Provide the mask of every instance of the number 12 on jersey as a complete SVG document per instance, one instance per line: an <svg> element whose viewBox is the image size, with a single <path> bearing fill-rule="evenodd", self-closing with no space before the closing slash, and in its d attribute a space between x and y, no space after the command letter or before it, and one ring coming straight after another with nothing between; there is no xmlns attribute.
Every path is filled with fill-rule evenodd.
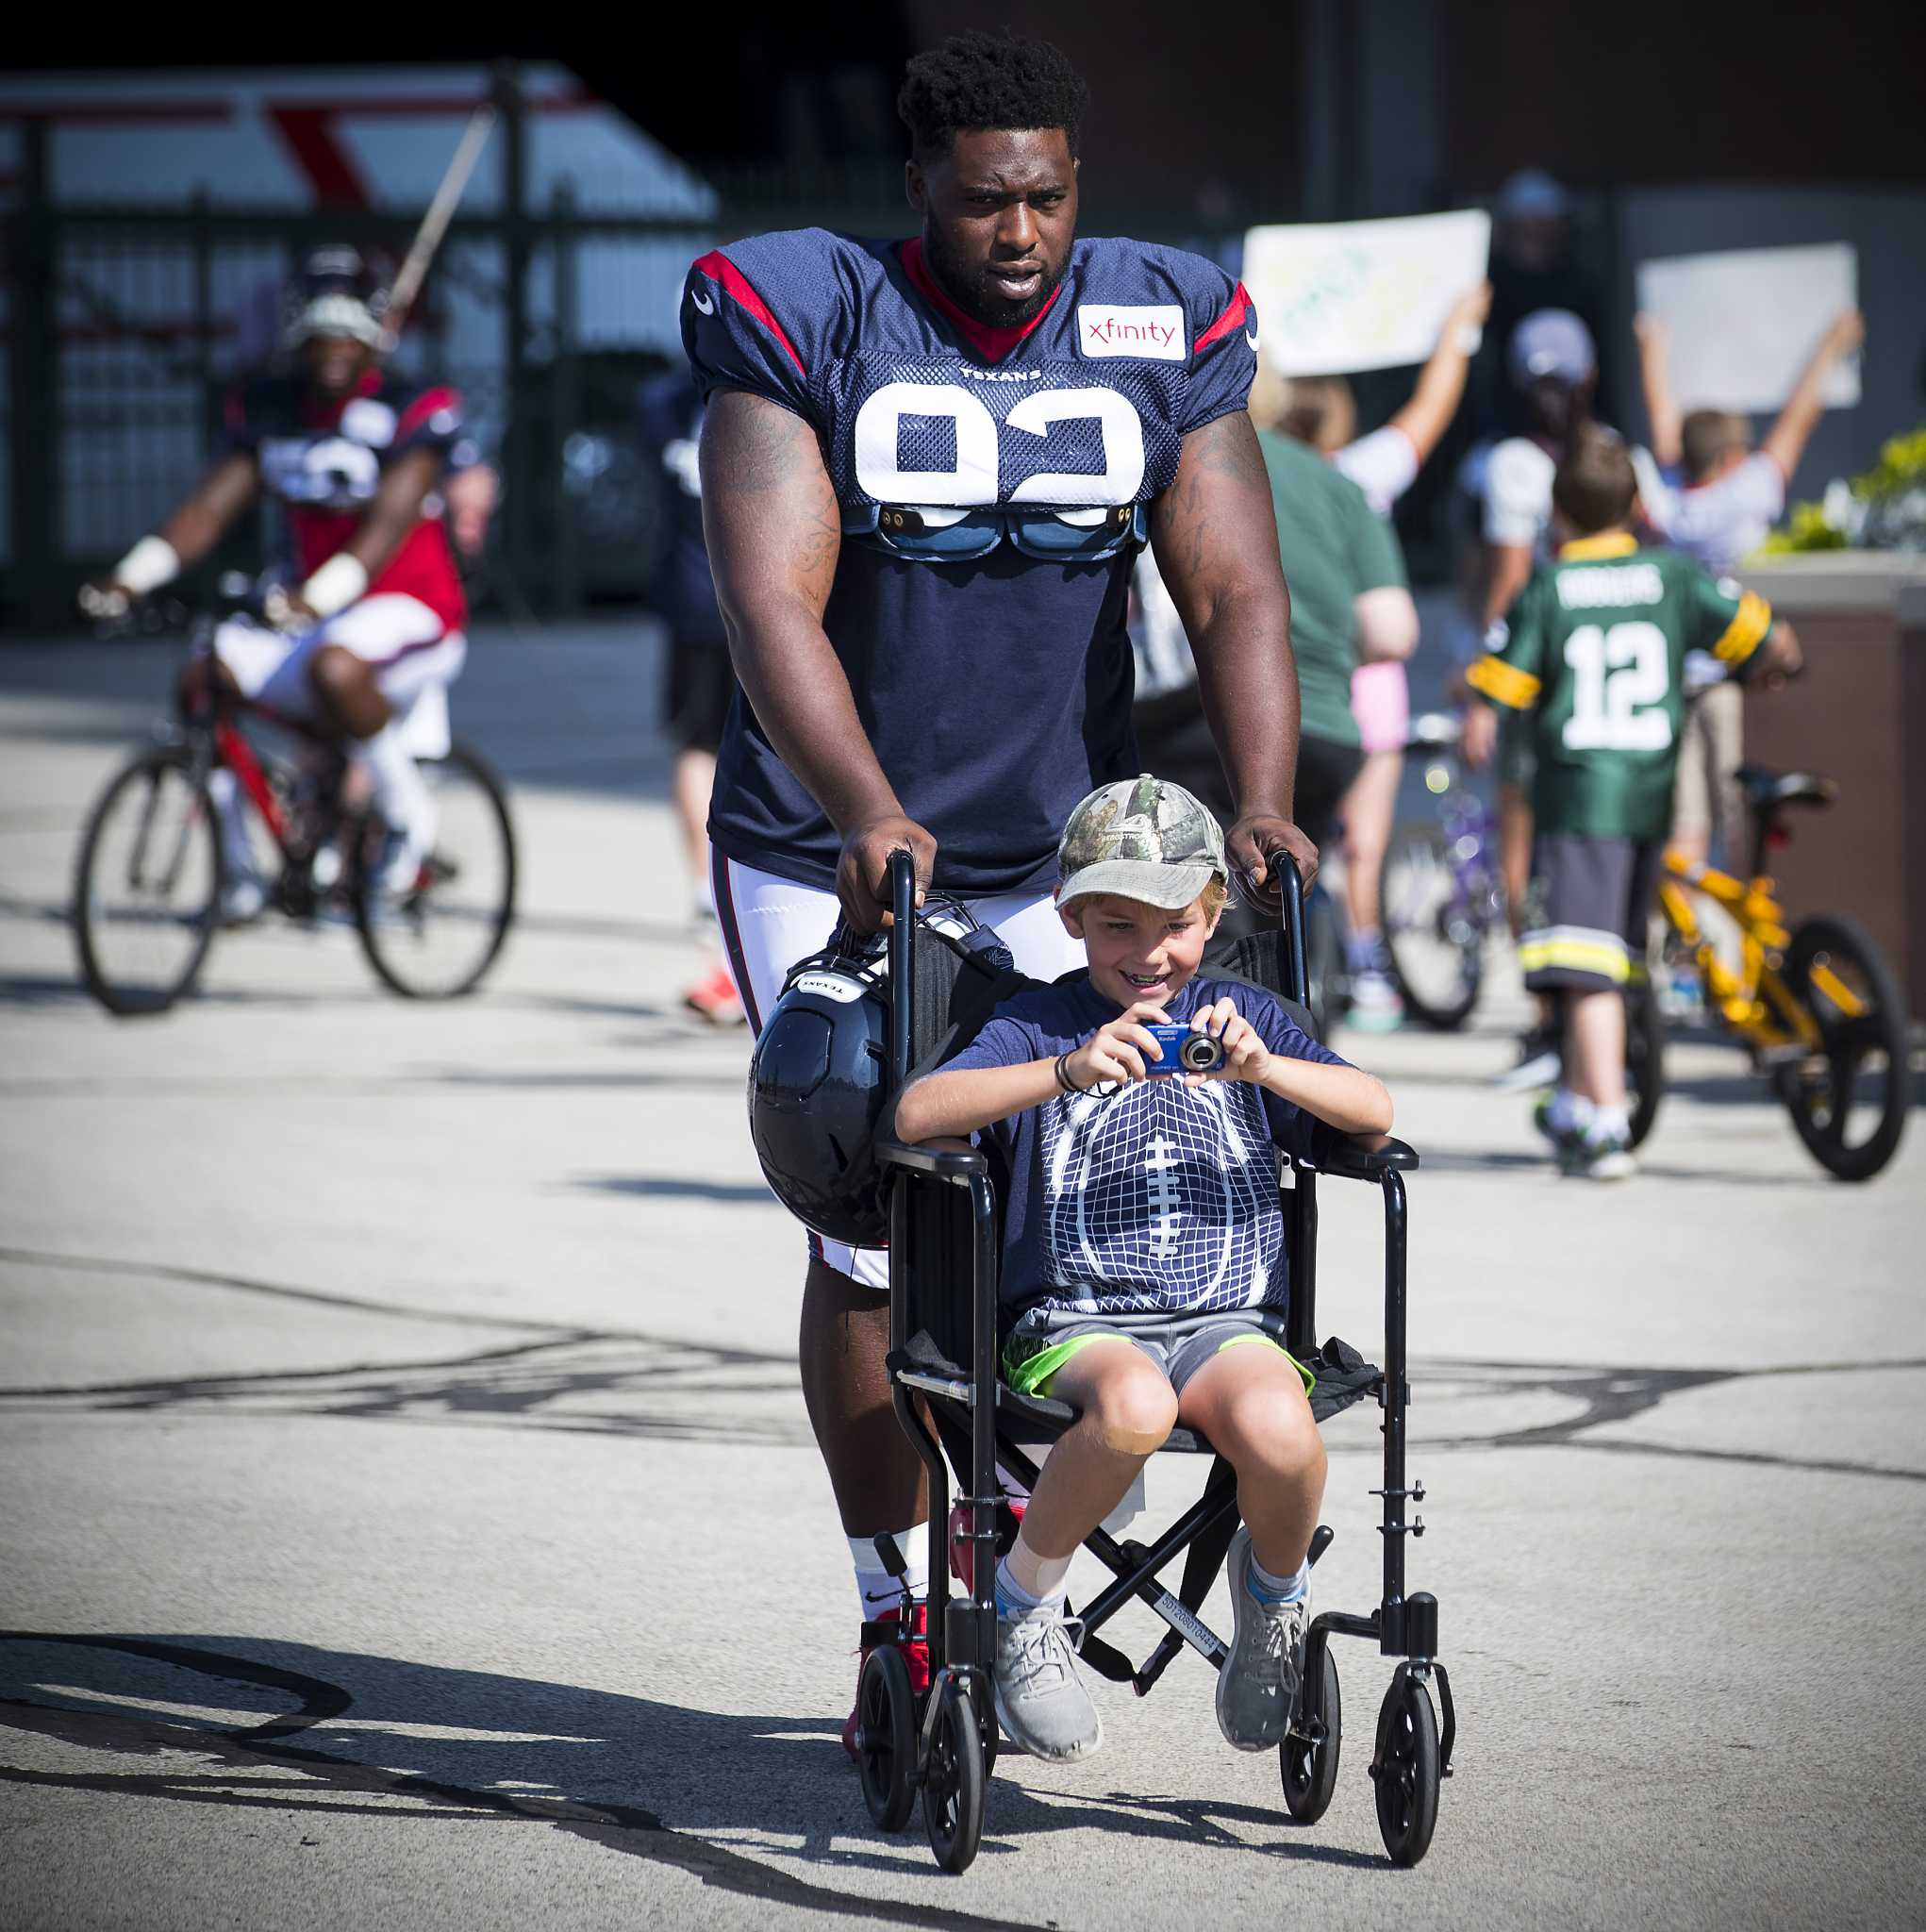
<svg viewBox="0 0 1926 1932"><path fill-rule="evenodd" d="M1667 635L1655 623L1629 620L1605 628L1590 624L1572 630L1564 646L1565 660L1574 675L1571 713L1563 725L1564 745L1570 750L1660 751L1673 741L1673 722L1665 703L1670 685L1670 651Z"/></svg>

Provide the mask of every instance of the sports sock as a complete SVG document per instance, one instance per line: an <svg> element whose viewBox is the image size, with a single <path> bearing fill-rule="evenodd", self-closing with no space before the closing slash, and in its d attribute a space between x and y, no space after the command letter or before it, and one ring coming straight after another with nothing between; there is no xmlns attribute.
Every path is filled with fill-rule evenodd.
<svg viewBox="0 0 1926 1932"><path fill-rule="evenodd" d="M1370 971L1375 966L1381 942L1381 931L1375 927L1357 929L1347 936L1345 945L1348 969L1353 974Z"/></svg>
<svg viewBox="0 0 1926 1932"><path fill-rule="evenodd" d="M419 846L424 849L433 841L433 799L402 739L398 725L393 722L354 748L370 774L375 807L390 828L403 830Z"/></svg>
<svg viewBox="0 0 1926 1932"><path fill-rule="evenodd" d="M1586 1128L1587 1138L1595 1142L1622 1141L1629 1139L1629 1114L1624 1107L1594 1107Z"/></svg>
<svg viewBox="0 0 1926 1932"><path fill-rule="evenodd" d="M253 875L255 866L235 774L224 767L209 772L208 783L216 816L224 862L230 883Z"/></svg>
<svg viewBox="0 0 1926 1932"><path fill-rule="evenodd" d="M1058 1604L1064 1599L1064 1585L1072 1558L1071 1555L1059 1557L1044 1557L1030 1547L1021 1530L997 1572L997 1591L1000 1607L1006 1601L1020 1611L1042 1604Z"/></svg>
<svg viewBox="0 0 1926 1932"><path fill-rule="evenodd" d="M1251 1594L1261 1603L1275 1605L1302 1600L1307 1591L1309 1578L1309 1563L1301 1564L1295 1574L1288 1577L1278 1577L1264 1568L1253 1550L1247 1571L1247 1582Z"/></svg>
<svg viewBox="0 0 1926 1932"><path fill-rule="evenodd" d="M905 1566L901 1579L891 1574L879 1561L873 1538L849 1536L847 1543L854 1568L863 1621L871 1621L892 1612L900 1607L906 1587L913 1600L926 1598L928 1582L926 1524L891 1533L891 1538Z"/></svg>
<svg viewBox="0 0 1926 1932"><path fill-rule="evenodd" d="M1579 1095L1568 1087L1562 1086L1555 1090L1547 1110L1547 1121L1553 1130L1560 1133L1581 1131L1587 1127L1595 1112L1594 1105L1588 1098Z"/></svg>

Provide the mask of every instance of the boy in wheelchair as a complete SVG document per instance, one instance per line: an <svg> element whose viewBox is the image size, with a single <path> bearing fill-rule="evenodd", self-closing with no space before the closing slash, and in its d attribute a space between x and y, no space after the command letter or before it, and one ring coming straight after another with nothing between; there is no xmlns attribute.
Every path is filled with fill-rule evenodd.
<svg viewBox="0 0 1926 1932"><path fill-rule="evenodd" d="M1228 1742L1245 1752L1275 1748L1291 1724L1309 1610L1305 1557L1322 1496L1326 1458L1306 1398L1309 1378L1283 1347L1288 1291L1274 1148L1310 1158L1320 1124L1344 1134L1387 1130L1393 1111L1385 1087L1306 1037L1270 993L1200 974L1204 951L1226 902L1228 873L1221 832L1209 811L1183 788L1147 776L1095 791L1072 813L1059 848L1058 912L1088 951L1088 970L1004 1003L967 1048L902 1093L895 1130L906 1141L996 1129L1008 1173L1002 1274L1005 1375L1014 1389L1068 1403L1080 1416L1054 1447L997 1578L996 1712L1005 1735L1037 1757L1071 1761L1099 1746L1102 1723L1079 1674L1066 1622L1064 1584L1073 1553L1127 1492L1143 1464L1178 1424L1202 1433L1237 1471L1242 1520L1228 1558L1237 1633L1216 1690L1217 1718ZM1179 1058L1184 1034L1158 1040L1154 1024L1216 1042Z"/></svg>

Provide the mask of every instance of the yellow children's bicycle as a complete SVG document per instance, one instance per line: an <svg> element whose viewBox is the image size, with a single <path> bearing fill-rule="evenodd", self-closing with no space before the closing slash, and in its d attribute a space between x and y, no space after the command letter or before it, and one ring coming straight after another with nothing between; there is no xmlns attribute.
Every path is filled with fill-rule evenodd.
<svg viewBox="0 0 1926 1932"><path fill-rule="evenodd" d="M1791 806L1827 806L1836 791L1833 780L1804 773L1779 774L1749 765L1736 773L1752 818L1752 876L1746 881L1667 852L1657 888L1669 956L1692 960L1702 983L1707 1012L1750 1049L1755 1068L1771 1079L1807 1149L1832 1174L1846 1180L1867 1180L1888 1164L1901 1141L1911 1098L1910 1027L1905 997L1884 955L1860 924L1842 912L1816 915L1791 929L1765 868L1768 851L1782 839L1781 815ZM1664 1089L1662 1027L1649 985L1631 997L1627 1074L1634 1097L1631 1127L1635 1146L1650 1132ZM1735 930L1735 948L1708 935L1698 910L1701 900L1718 906Z"/></svg>

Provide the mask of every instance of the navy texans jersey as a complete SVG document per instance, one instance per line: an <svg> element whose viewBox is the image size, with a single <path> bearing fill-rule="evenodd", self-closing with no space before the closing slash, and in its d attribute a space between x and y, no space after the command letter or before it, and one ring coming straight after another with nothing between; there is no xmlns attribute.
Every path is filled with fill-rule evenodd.
<svg viewBox="0 0 1926 1932"><path fill-rule="evenodd" d="M973 896L1048 886L1062 824L1087 791L1137 770L1129 720L1133 675L1125 623L1130 565L1148 534L1147 506L1173 481L1185 435L1244 406L1255 366L1256 318L1243 288L1204 258L1123 240L1081 240L1046 309L1023 327L988 329L957 309L927 273L918 242L869 242L813 229L755 237L699 259L686 288L683 333L702 395L742 389L797 412L818 431L840 508L843 544L823 625L847 674L866 734L906 812L938 838L937 884ZM710 835L729 857L804 883L831 886L840 841L818 807L784 766L739 692L720 752Z"/></svg>
<svg viewBox="0 0 1926 1932"><path fill-rule="evenodd" d="M375 494L383 470L405 455L424 447L440 454L446 471L479 460L464 431L460 397L448 387L414 382L371 368L354 393L335 403L318 396L297 373L273 373L255 377L230 393L225 411L224 453L241 451L256 458L263 491L281 506L286 520L291 569L302 580L349 542ZM396 593L411 595L436 612L452 630L466 622L465 600L437 496L431 495L418 522L370 585L367 594Z"/></svg>

